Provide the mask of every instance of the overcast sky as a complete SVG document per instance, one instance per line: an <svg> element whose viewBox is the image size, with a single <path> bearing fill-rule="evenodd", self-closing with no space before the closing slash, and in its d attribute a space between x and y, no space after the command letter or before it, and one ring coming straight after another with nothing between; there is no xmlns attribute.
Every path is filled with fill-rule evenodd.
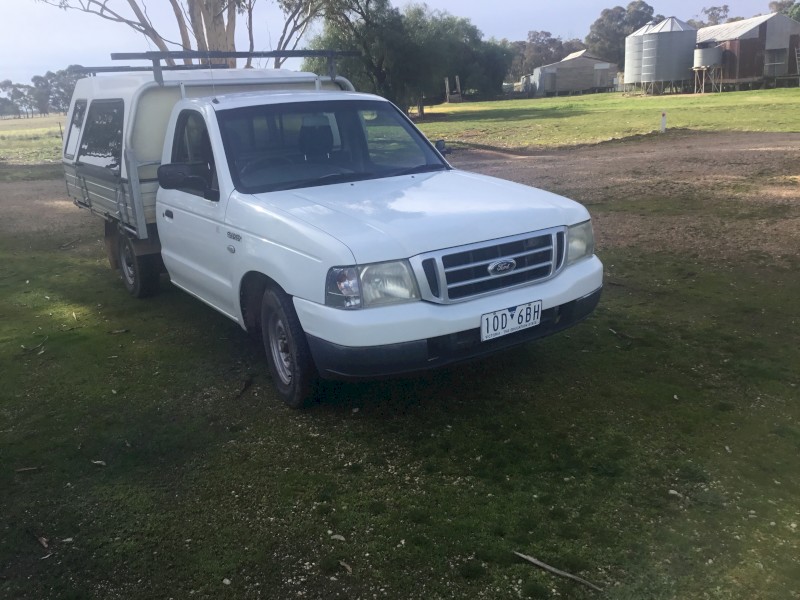
<svg viewBox="0 0 800 600"><path fill-rule="evenodd" d="M71 64L98 66L111 64L109 57L110 52L138 52L157 49L126 26L105 21L98 17L62 10L30 0L2 0L6 9L3 14L3 33L0 37L0 80L9 79L18 83L29 83L32 76L64 68ZM530 0L428 0L429 7L467 18L483 32L485 38L524 40L530 30L545 30L557 37L583 39L604 8L627 4L629 0L548 0L544 1ZM274 1L259 0L256 18L256 46L258 50L273 50L272 40L277 40L282 23L280 14L274 7ZM698 16L703 7L724 4L710 0L647 1L657 13L685 20ZM768 12L769 0L726 0L732 16L750 17ZM174 18L166 0L146 0L151 18L156 25L174 23ZM244 21L239 29L238 49L246 49ZM392 0L397 7L409 4L406 0ZM127 6L125 0L112 0L112 5ZM173 27L168 31L177 37Z"/></svg>

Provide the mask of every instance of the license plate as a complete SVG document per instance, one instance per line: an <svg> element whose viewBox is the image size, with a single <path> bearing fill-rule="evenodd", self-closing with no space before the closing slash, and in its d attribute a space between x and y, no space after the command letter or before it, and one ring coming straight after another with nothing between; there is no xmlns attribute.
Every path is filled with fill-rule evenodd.
<svg viewBox="0 0 800 600"><path fill-rule="evenodd" d="M517 306L484 314L481 318L481 341L486 341L538 325L540 322L543 303L539 300Z"/></svg>

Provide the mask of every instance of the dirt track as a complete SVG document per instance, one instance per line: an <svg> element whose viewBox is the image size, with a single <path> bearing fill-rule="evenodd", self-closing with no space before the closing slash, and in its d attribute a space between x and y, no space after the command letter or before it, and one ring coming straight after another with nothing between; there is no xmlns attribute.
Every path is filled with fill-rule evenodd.
<svg viewBox="0 0 800 600"><path fill-rule="evenodd" d="M458 167L525 183L564 195L584 203L593 214L598 246L603 248L647 244L664 250L691 248L700 255L723 258L749 251L764 253L777 260L787 257L800 258L800 134L744 133L713 134L676 131L590 146L537 152L525 156L482 151L455 152L451 162ZM713 203L718 216L709 218L705 209L701 228L694 213L697 203ZM658 202L664 199L672 209L662 209ZM687 208L683 211L674 211L675 201Z"/></svg>
<svg viewBox="0 0 800 600"><path fill-rule="evenodd" d="M449 156L454 166L517 181L571 197L587 205L594 215L599 248L656 243L659 248L690 247L703 254L721 257L754 249L778 260L784 257L800 257L800 134L734 133L708 134L675 131L662 135L645 136L629 140L575 148L535 151L525 155L463 149ZM99 222L84 211L77 210L67 198L62 180L0 184L0 199L4 216L0 221L0 232L74 230L76 236L101 232ZM698 202L712 202L721 209L711 224L706 215L700 229L691 207ZM659 199L676 200L686 207L686 211L660 211ZM719 234L708 235L709 229Z"/></svg>

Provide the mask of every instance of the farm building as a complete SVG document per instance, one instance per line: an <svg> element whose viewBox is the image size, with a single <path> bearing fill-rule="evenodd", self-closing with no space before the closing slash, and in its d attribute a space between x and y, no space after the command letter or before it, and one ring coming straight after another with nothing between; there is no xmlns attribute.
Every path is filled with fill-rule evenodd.
<svg viewBox="0 0 800 600"><path fill-rule="evenodd" d="M684 84L692 79L693 54L696 42L697 30L690 25L674 17L670 17L656 24L649 23L626 38L625 49L625 87L640 86L647 91L656 92L662 91L668 86L679 90Z"/></svg>
<svg viewBox="0 0 800 600"><path fill-rule="evenodd" d="M695 69L716 69L719 84L735 84L738 89L743 85L761 84L787 77L798 78L798 49L800 45L800 23L781 13L773 13L744 20L703 28L697 31L697 55L695 61Z"/></svg>
<svg viewBox="0 0 800 600"><path fill-rule="evenodd" d="M559 62L536 68L532 75L524 76L521 83L524 90L530 94L538 97L572 93L606 91L614 89L618 66L591 55L585 49L568 55Z"/></svg>

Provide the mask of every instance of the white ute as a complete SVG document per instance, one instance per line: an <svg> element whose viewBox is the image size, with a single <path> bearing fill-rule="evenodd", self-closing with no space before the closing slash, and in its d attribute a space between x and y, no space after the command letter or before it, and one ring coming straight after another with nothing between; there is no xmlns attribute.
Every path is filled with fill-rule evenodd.
<svg viewBox="0 0 800 600"><path fill-rule="evenodd" d="M382 97L354 92L347 80L279 70L208 69L94 76L78 81L71 104L63 150L68 193L78 205L104 218L108 256L130 292L138 298L156 293L164 269L172 282L250 331L262 335L273 382L286 405L300 407L313 395L318 378L372 378L413 372L478 357L566 329L588 316L596 306L602 289L602 264L595 255L590 215L582 205L542 190L454 169L402 112Z"/></svg>

